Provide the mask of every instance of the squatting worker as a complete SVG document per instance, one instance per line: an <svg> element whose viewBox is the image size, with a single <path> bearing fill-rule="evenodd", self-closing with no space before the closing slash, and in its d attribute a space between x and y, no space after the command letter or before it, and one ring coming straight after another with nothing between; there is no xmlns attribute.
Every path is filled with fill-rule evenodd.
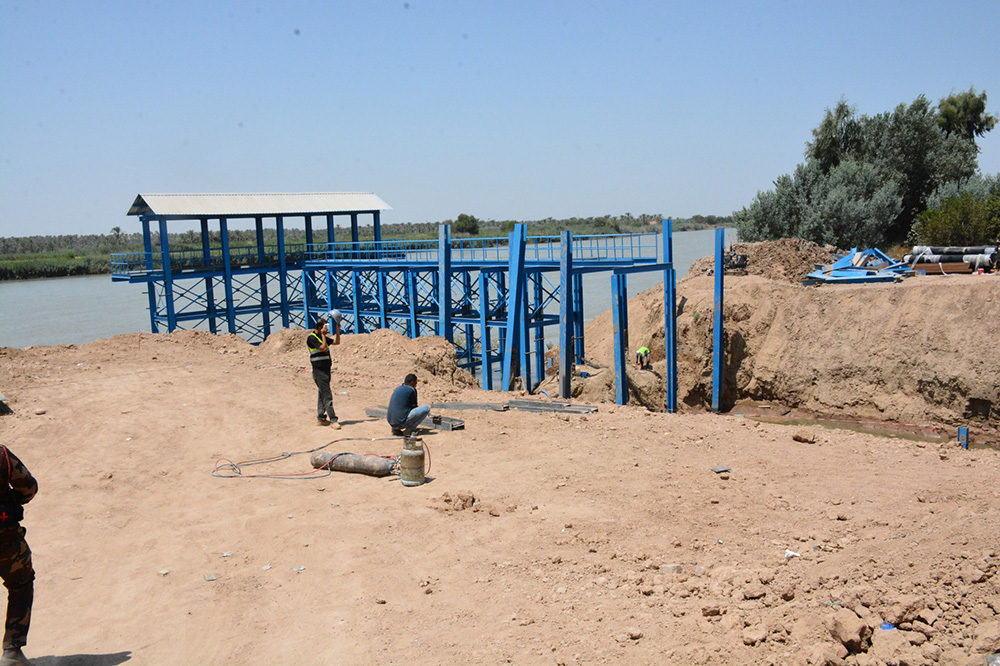
<svg viewBox="0 0 1000 666"><path fill-rule="evenodd" d="M389 404L387 412L387 420L391 427L393 435L411 436L418 426L428 415L430 411L430 405L417 406L417 378L415 374L411 373L406 375L403 384L394 389Z"/></svg>
<svg viewBox="0 0 1000 666"><path fill-rule="evenodd" d="M324 426L333 426L336 430L341 428L334 410L332 394L330 383L332 365L329 346L340 344L340 324L335 320L331 319L336 332L332 339L328 334L327 320L319 317L314 328L307 337L307 346L309 350L313 378L318 390L317 407L317 425Z"/></svg>
<svg viewBox="0 0 1000 666"><path fill-rule="evenodd" d="M21 649L27 641L33 598L33 583L35 576L32 565L30 549L25 539L26 529L19 524L23 517L23 506L34 497L38 489L37 482L19 459L3 445L0 449L0 500L0 575L8 592L8 599L2 657L0 657L0 666L29 665Z"/></svg>

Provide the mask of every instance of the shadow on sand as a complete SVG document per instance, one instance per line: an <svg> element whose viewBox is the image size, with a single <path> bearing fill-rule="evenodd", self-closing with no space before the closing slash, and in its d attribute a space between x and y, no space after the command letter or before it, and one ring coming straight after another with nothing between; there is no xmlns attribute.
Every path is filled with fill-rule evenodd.
<svg viewBox="0 0 1000 666"><path fill-rule="evenodd" d="M130 651L108 654L80 654L60 656L47 656L28 658L33 666L116 666L130 660L132 655Z"/></svg>

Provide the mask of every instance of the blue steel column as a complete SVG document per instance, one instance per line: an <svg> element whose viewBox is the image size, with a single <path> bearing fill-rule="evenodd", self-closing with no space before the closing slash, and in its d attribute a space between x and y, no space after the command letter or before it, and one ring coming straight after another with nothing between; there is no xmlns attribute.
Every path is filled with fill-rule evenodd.
<svg viewBox="0 0 1000 666"><path fill-rule="evenodd" d="M411 267L406 269L406 287L409 306L409 318L408 323L409 337L416 338L420 336L419 323L417 317L419 292L418 291L416 270Z"/></svg>
<svg viewBox="0 0 1000 666"><path fill-rule="evenodd" d="M627 283L627 274L613 273L611 278L614 345L615 377L615 389L616 403L620 405L627 405L628 397L626 371L628 340Z"/></svg>
<svg viewBox="0 0 1000 666"><path fill-rule="evenodd" d="M526 226L522 224L515 224L515 230L509 234L509 282L507 292L507 319L503 363L503 390L508 391L512 390L515 373L521 374L522 369L518 367L521 361L521 337L524 295L525 291L525 260Z"/></svg>
<svg viewBox="0 0 1000 666"><path fill-rule="evenodd" d="M722 382L722 370L724 362L722 345L723 339L723 313L724 237L725 230L717 227L715 237L715 276L713 346L713 373L712 412L719 412Z"/></svg>
<svg viewBox="0 0 1000 666"><path fill-rule="evenodd" d="M352 268L351 273L352 296L353 306L353 314L355 322L355 328L354 333L363 333L367 332L364 325L360 312L360 287L358 271L356 268Z"/></svg>
<svg viewBox="0 0 1000 666"><path fill-rule="evenodd" d="M220 233L222 248L222 257L224 273L224 282L226 301L226 311L229 333L236 334L235 308L232 284L232 267L228 234L228 227L226 218L219 218Z"/></svg>
<svg viewBox="0 0 1000 666"><path fill-rule="evenodd" d="M331 244L335 242L335 230L334 215L329 214L326 216L327 236L327 243ZM332 247L328 249L331 251L334 249Z"/></svg>
<svg viewBox="0 0 1000 666"><path fill-rule="evenodd" d="M266 271L259 274L261 312L264 336L265 338L269 336L271 332L270 319L270 303L268 295L267 280L267 273ZM262 266L265 261L265 254L263 228L263 221L261 217L255 217L255 225L258 260Z"/></svg>
<svg viewBox="0 0 1000 666"><path fill-rule="evenodd" d="M571 398L571 380L573 369L572 331L574 327L572 280L572 232L564 229L561 233L560 273L559 380L559 397L566 399Z"/></svg>
<svg viewBox="0 0 1000 666"><path fill-rule="evenodd" d="M388 297L385 273L383 269L376 267L376 284L378 293L379 307L379 328L389 328L388 309Z"/></svg>
<svg viewBox="0 0 1000 666"><path fill-rule="evenodd" d="M152 275L154 265L152 251L152 246L149 219L145 217L140 218L142 228L146 270ZM155 282L151 280L147 284L147 295L149 307L151 330L152 333L159 333L159 326L156 318L157 308L157 301L155 291Z"/></svg>
<svg viewBox="0 0 1000 666"><path fill-rule="evenodd" d="M479 307L480 344L481 377L480 382L482 390L493 390L491 357L490 348L490 335L488 322L489 298L489 286L488 273L481 269L478 278L480 302Z"/></svg>
<svg viewBox="0 0 1000 666"><path fill-rule="evenodd" d="M304 215L305 231L305 235L307 247L312 245L314 242L313 238L312 217L311 215Z"/></svg>
<svg viewBox="0 0 1000 666"><path fill-rule="evenodd" d="M314 285L311 284L311 272L304 268L301 270L301 279L303 299L302 309L303 311L303 320L306 328L311 328L314 323L310 314L314 298L311 298L315 292Z"/></svg>
<svg viewBox="0 0 1000 666"><path fill-rule="evenodd" d="M175 330L177 324L175 315L171 265L169 251L169 242L167 230L167 223L165 219L159 219L159 236L161 256L164 276L164 297L167 314L168 332Z"/></svg>
<svg viewBox="0 0 1000 666"><path fill-rule="evenodd" d="M670 264L670 268L664 271L664 294L665 334L664 338L666 366L666 413L675 413L677 408L677 349L676 326L676 278L673 266L672 237L672 219L665 219L663 223L663 262Z"/></svg>
<svg viewBox="0 0 1000 666"><path fill-rule="evenodd" d="M544 364L545 358L544 326L540 324L534 327L535 333L535 376L534 378L535 384L541 383L545 377L545 368ZM541 319L541 311L544 298L542 279L542 273L535 273L534 288L534 301L532 305L532 309L537 319Z"/></svg>
<svg viewBox="0 0 1000 666"><path fill-rule="evenodd" d="M380 215L380 211L375 210L377 211L373 211L373 229L374 239L376 243L381 242Z"/></svg>
<svg viewBox="0 0 1000 666"><path fill-rule="evenodd" d="M439 230L438 263L438 295L439 317L439 333L449 342L454 343L454 333L452 329L451 267L451 248L450 225L440 225Z"/></svg>
<svg viewBox="0 0 1000 666"><path fill-rule="evenodd" d="M471 314L472 292L472 286L471 273L469 268L465 268L461 273L463 294L462 301L462 309L461 314L467 319ZM471 324L464 324L464 335L466 342L465 356L471 374L475 377L474 350L474 326Z"/></svg>
<svg viewBox="0 0 1000 666"><path fill-rule="evenodd" d="M578 363L583 361L585 356L584 323L583 294L583 287L582 274L574 274L572 281L573 315L574 315L574 349Z"/></svg>
<svg viewBox="0 0 1000 666"><path fill-rule="evenodd" d="M282 325L285 329L290 327L290 320L288 290L287 271L287 260L285 250L285 244L283 218L280 216L276 216L276 228L279 262L280 310L281 308Z"/></svg>
<svg viewBox="0 0 1000 666"><path fill-rule="evenodd" d="M217 315L215 306L213 280L212 276L206 276L204 280L206 299L206 311L210 332L214 334L218 333L217 329L216 318ZM201 218L200 225L202 245L202 256L203 264L206 268L211 266L211 255L209 231L207 219Z"/></svg>

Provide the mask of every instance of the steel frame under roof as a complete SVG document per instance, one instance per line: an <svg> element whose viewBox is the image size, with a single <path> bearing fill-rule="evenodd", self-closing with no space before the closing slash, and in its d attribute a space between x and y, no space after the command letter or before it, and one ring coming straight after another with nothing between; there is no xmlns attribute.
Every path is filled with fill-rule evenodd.
<svg viewBox="0 0 1000 666"><path fill-rule="evenodd" d="M569 375L584 353L583 273L611 271L615 334L616 402L627 402L625 371L627 355L627 273L664 270L668 364L667 411L676 410L676 350L672 350L675 279L673 272L670 221L664 221L663 263L657 263L657 233L574 236L567 230L559 236L528 237L523 223L505 238L452 239L450 225L440 225L437 241L381 240L380 211L389 207L370 193L314 193L301 195L139 195L128 213L139 217L143 230L144 252L112 254L112 280L147 284L151 331L199 328L237 334L256 344L264 340L276 327L310 326L334 307L343 313L342 331L358 334L387 327L409 336L439 335L456 345L459 366L478 374L483 389L534 388L545 376L545 326L560 326L560 396L569 398ZM170 250L167 222L194 221L200 225L201 250ZM228 231L230 220L254 220L256 243L248 247L232 247ZM284 223L289 218L304 219L306 244L285 244ZM337 241L334 231L337 216L350 217L351 240ZM374 241L359 241L359 216L371 216ZM324 217L328 242L313 242L315 217ZM264 241L265 223L274 223L276 244L266 245ZM210 226L218 228L218 241L213 242ZM153 223L160 241L154 250Z"/></svg>

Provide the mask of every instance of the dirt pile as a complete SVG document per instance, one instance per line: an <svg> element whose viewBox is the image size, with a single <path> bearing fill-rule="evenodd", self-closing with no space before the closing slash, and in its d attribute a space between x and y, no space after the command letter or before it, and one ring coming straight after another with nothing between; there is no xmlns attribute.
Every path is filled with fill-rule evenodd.
<svg viewBox="0 0 1000 666"><path fill-rule="evenodd" d="M754 260L747 276L726 275L724 303L724 347L726 359L722 395L723 409L748 400L775 403L818 416L923 424L971 425L992 431L1000 404L1000 355L993 353L994 341L1000 333L1000 306L996 275L938 276L913 277L894 284L832 285L805 287L796 282L801 271L789 269L787 260L777 260L779 280L754 274ZM712 347L714 279L694 271L678 284L678 368L679 400L686 408L703 409L711 404ZM648 346L653 350L653 372L643 373L630 368L634 399L657 410L664 405L663 309L661 288L654 288L629 300L629 347ZM604 313L587 325L587 359L601 367L613 366L610 313ZM797 261L800 253L783 240L759 256L789 251ZM598 400L599 390L579 388L579 393ZM635 379L645 373L650 381ZM613 388L603 399L613 399Z"/></svg>
<svg viewBox="0 0 1000 666"><path fill-rule="evenodd" d="M826 265L832 263L836 250L832 245L821 246L813 242L799 239L780 239L782 240L750 243L732 243L731 248L732 253L747 256L746 274L760 276L768 279L788 282L799 283L819 264ZM714 269L714 257L709 256L698 259L691 266L686 277L705 275Z"/></svg>

